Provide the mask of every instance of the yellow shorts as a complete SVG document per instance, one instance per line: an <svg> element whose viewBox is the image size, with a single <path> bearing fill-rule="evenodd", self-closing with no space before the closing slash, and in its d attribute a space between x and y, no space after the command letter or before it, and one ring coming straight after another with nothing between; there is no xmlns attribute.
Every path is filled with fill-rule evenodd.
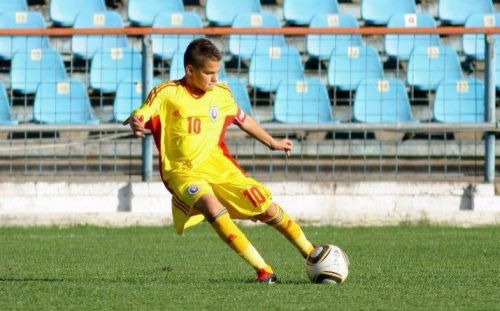
<svg viewBox="0 0 500 311"><path fill-rule="evenodd" d="M239 172L231 175L231 177L224 181L213 182L210 177L202 173L191 172L187 174L180 173L171 175L167 182L164 182L172 195L172 211L175 228L178 234L182 234L185 229L199 223L206 218L193 207L196 201L202 196L206 194L211 194L215 196L228 211L232 219L251 219L255 216L264 212L271 205L271 194L267 187L264 186L254 179Z"/></svg>

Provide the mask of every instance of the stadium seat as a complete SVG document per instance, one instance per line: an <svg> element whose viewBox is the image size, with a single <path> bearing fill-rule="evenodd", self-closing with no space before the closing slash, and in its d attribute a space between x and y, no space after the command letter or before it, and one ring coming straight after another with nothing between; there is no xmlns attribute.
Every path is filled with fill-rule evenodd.
<svg viewBox="0 0 500 311"><path fill-rule="evenodd" d="M304 79L304 71L298 51L293 46L282 46L280 47L276 47L260 48L256 49L250 61L249 74L249 85L259 91L266 92L275 92L280 81L286 78L293 79Z"/></svg>
<svg viewBox="0 0 500 311"><path fill-rule="evenodd" d="M72 52L75 57L86 60L90 59L98 48L128 47L127 35L74 35L72 38ZM124 26L121 16L116 11L104 11L102 12L83 12L77 15L73 28L123 28Z"/></svg>
<svg viewBox="0 0 500 311"><path fill-rule="evenodd" d="M82 12L96 12L105 11L106 8L104 0L74 0L70 1L66 0L51 0L49 10L50 18L56 26L72 27L75 21L77 15Z"/></svg>
<svg viewBox="0 0 500 311"><path fill-rule="evenodd" d="M156 15L160 13L168 12L175 13L184 12L184 5L182 0L148 0L146 3L142 0L129 0L128 5L128 17L132 25L139 26L152 26Z"/></svg>
<svg viewBox="0 0 500 311"><path fill-rule="evenodd" d="M229 40L229 49L230 53L246 61L250 59L256 47L283 46L285 45L285 39L284 35L249 35L231 34ZM261 13L241 13L236 16L232 24L232 28L257 28L261 27L268 28L280 28L281 26L279 19L275 14L268 12L263 12Z"/></svg>
<svg viewBox="0 0 500 311"><path fill-rule="evenodd" d="M211 25L218 26L230 26L233 22L235 16L241 13L259 13L261 10L260 0L240 0L236 1L232 0L206 0L206 18Z"/></svg>
<svg viewBox="0 0 500 311"><path fill-rule="evenodd" d="M173 56L172 59L170 66L169 75L169 80L177 80L183 78L185 74L184 63L184 51L176 51ZM221 66L220 72L218 74L218 80L222 81L226 79L226 74L224 64L224 62L220 62Z"/></svg>
<svg viewBox="0 0 500 311"><path fill-rule="evenodd" d="M409 99L403 82L396 78L378 79L369 78L361 81L357 88L353 108L353 118L355 122L372 123L417 123L418 121L412 115Z"/></svg>
<svg viewBox="0 0 500 311"><path fill-rule="evenodd" d="M54 124L98 124L99 120L94 117L85 85L81 81L68 79L55 81L40 83L36 93L33 109L33 118L35 122Z"/></svg>
<svg viewBox="0 0 500 311"><path fill-rule="evenodd" d="M478 13L487 13L491 14L494 13L494 9L493 5L492 0L481 0L467 1L445 0L439 0L438 11L438 17L444 24L459 25L464 25L467 19L471 14Z"/></svg>
<svg viewBox="0 0 500 311"><path fill-rule="evenodd" d="M455 123L479 123L485 121L485 87L483 82L476 78L466 78L464 79L447 79L442 81L437 88L433 110L434 120L438 122Z"/></svg>
<svg viewBox="0 0 500 311"><path fill-rule="evenodd" d="M322 84L320 80L316 78L307 78L303 79L285 79L280 82L276 94L276 98L274 104L274 119L279 122L290 123L311 123L315 124L322 123L335 123L339 121L333 117L330 105L330 100L327 91L326 86Z"/></svg>
<svg viewBox="0 0 500 311"><path fill-rule="evenodd" d="M342 91L351 91L355 90L359 82L364 79L371 78L381 79L383 76L383 70L380 58L376 49L370 46L351 46L347 47L342 47L333 50L331 56L328 69L328 85Z"/></svg>
<svg viewBox="0 0 500 311"><path fill-rule="evenodd" d="M18 123L13 117L11 111L9 103L9 99L4 85L0 82L0 125L14 125Z"/></svg>
<svg viewBox="0 0 500 311"><path fill-rule="evenodd" d="M142 96L142 84L141 80L132 80L126 79L121 81L118 85L114 102L113 109L113 121L118 122L122 122L129 117L133 110L141 106L143 101ZM161 79L153 78L153 87L161 83Z"/></svg>
<svg viewBox="0 0 500 311"><path fill-rule="evenodd" d="M440 45L440 38L438 34L412 34L408 35L398 34L388 34L385 38L385 50L388 55L403 61L408 60L411 52L415 46L436 46ZM396 14L391 17L388 23L388 28L401 28L405 27L410 28L421 27L436 28L436 23L433 17L426 13L417 13L415 14Z"/></svg>
<svg viewBox="0 0 500 311"><path fill-rule="evenodd" d="M386 25L393 14L401 14L416 13L416 5L415 0L362 0L361 7L361 16L362 20L364 20L366 24L375 25Z"/></svg>
<svg viewBox="0 0 500 311"><path fill-rule="evenodd" d="M92 58L90 72L90 85L93 89L102 93L111 93L115 92L118 84L122 79L140 80L142 77L142 55L129 46L124 48L118 48L98 49Z"/></svg>
<svg viewBox="0 0 500 311"><path fill-rule="evenodd" d="M3 0L5 1L0 1L0 12L4 13L9 12L24 12L28 11L28 5L27 0Z"/></svg>
<svg viewBox="0 0 500 311"><path fill-rule="evenodd" d="M174 35L152 34L152 48L155 58L163 60L171 60L176 50L180 50L184 51L191 41L196 38L203 37L203 35L194 35L190 34L186 35L178 34L180 35ZM154 19L153 28L202 28L203 24L201 19L197 13L189 11L176 13L166 12L159 13Z"/></svg>
<svg viewBox="0 0 500 311"><path fill-rule="evenodd" d="M351 46L363 46L362 36L358 34L348 35L313 34L310 35L307 35L307 43L306 48L308 55L321 60L328 60L333 49ZM318 14L314 16L309 26L311 28L358 28L357 20L351 15L343 13L337 14Z"/></svg>
<svg viewBox="0 0 500 311"><path fill-rule="evenodd" d="M253 111L251 105L250 99L246 85L242 81L236 77L226 77L224 81L230 88L233 96L238 105L245 113L249 115L253 115Z"/></svg>
<svg viewBox="0 0 500 311"><path fill-rule="evenodd" d="M485 56L485 41L484 34L464 34L462 37L463 52L468 58L476 60L484 60ZM469 28L480 27L500 27L500 13L490 14L477 13L469 16L466 21L465 27ZM494 35L496 43L500 42L500 35Z"/></svg>
<svg viewBox="0 0 500 311"><path fill-rule="evenodd" d="M450 79L458 79L462 78L462 72L459 58L457 53L453 47L449 46L416 46L410 55L407 72L407 83L416 89L424 91L435 90L441 80L445 78Z"/></svg>
<svg viewBox="0 0 500 311"><path fill-rule="evenodd" d="M54 82L62 79L66 79L66 71L61 56L58 52L48 48L44 49L34 49L27 51L17 51L13 56L11 63L11 71L10 75L11 81L11 86L12 90L25 94L35 94L38 85L41 81L48 82Z"/></svg>
<svg viewBox="0 0 500 311"><path fill-rule="evenodd" d="M48 36L0 36L0 59L10 60L15 52L19 50L25 51L37 48L46 48L50 47ZM43 17L41 13L32 11L26 12L4 12L0 14L0 29L32 28L47 28Z"/></svg>
<svg viewBox="0 0 500 311"><path fill-rule="evenodd" d="M337 0L317 0L313 2L306 0L284 0L283 7L283 12L285 21L289 24L296 25L309 25L311 21L316 14L337 14L339 11L338 3Z"/></svg>

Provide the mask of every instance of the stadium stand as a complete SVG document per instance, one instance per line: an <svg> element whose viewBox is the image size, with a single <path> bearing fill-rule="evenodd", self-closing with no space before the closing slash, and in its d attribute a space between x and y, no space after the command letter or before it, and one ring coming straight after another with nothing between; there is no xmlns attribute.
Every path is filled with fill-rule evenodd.
<svg viewBox="0 0 500 311"><path fill-rule="evenodd" d="M15 52L19 50L24 51L39 48L41 49L50 47L50 43L47 36L0 36L0 59L10 60ZM47 27L46 26L44 19L41 13L32 11L25 11L21 12L3 12L0 16L0 29L32 28L38 28L42 29Z"/></svg>
<svg viewBox="0 0 500 311"><path fill-rule="evenodd" d="M330 101L326 88L319 79L313 78L307 78L305 79L285 79L280 82L276 93L276 97L274 105L274 117L275 121L287 123L311 123L315 124L322 123L335 123L339 121L332 116Z"/></svg>
<svg viewBox="0 0 500 311"><path fill-rule="evenodd" d="M317 58L320 60L329 60L331 53L335 48L341 48L349 46L363 46L362 36L357 34L349 35L340 35L318 34L311 34L306 36L307 43L306 48L307 54L312 57ZM316 14L309 25L310 28L336 28L340 27L351 28L358 28L358 23L355 17L344 13L337 14Z"/></svg>
<svg viewBox="0 0 500 311"><path fill-rule="evenodd" d="M311 21L316 14L335 14L339 12L337 0L317 0L313 2L306 0L284 0L283 6L283 10L284 18L287 24L296 25L309 25Z"/></svg>
<svg viewBox="0 0 500 311"><path fill-rule="evenodd" d="M295 47L288 46L279 47L257 48L251 58L249 70L249 85L261 92L275 92L280 81L286 78L293 79L304 79L304 70L299 53Z"/></svg>
<svg viewBox="0 0 500 311"><path fill-rule="evenodd" d="M43 49L34 49L27 51L17 51L14 55L11 62L11 89L17 92L25 94L33 94L35 93L39 83L43 81L48 83L68 78L67 77L63 62L60 53L49 48Z"/></svg>
<svg viewBox="0 0 500 311"><path fill-rule="evenodd" d="M153 53L156 59L165 60L171 60L176 50L184 51L189 43L196 38L202 37L202 35L190 35L192 34L184 35L181 34L177 35L161 35L155 34L151 36L152 38L152 45ZM195 12L189 11L175 13L165 12L157 14L153 23L153 28L203 28L203 23L199 15Z"/></svg>
<svg viewBox="0 0 500 311"><path fill-rule="evenodd" d="M243 13L260 13L261 9L260 0L241 0L237 1L231 0L206 0L206 18L208 22L212 25L217 26L231 26L236 15Z"/></svg>
<svg viewBox="0 0 500 311"><path fill-rule="evenodd" d="M463 77L460 61L457 53L453 47L444 45L440 46L419 46L415 47L410 56L408 65L407 76L407 83L416 89L424 91L435 91L438 85L444 78L449 79L459 79Z"/></svg>
<svg viewBox="0 0 500 311"><path fill-rule="evenodd" d="M103 93L113 93L115 92L119 82L123 79L140 80L142 77L142 55L131 47L126 47L122 48L114 48L98 49L92 58L90 72L90 86L96 91Z"/></svg>
<svg viewBox="0 0 500 311"><path fill-rule="evenodd" d="M108 49L118 47L129 47L128 40L126 35L73 35L71 44L73 54L76 58L80 58L86 60L91 59L97 49ZM83 12L77 15L74 25L74 28L123 28L124 24L120 15L114 11L103 11L101 12Z"/></svg>
<svg viewBox="0 0 500 311"><path fill-rule="evenodd" d="M462 37L463 53L469 58L475 60L484 60L485 54L485 39L483 34L464 34ZM466 19L465 27L500 27L500 13L493 14L489 14L477 13L476 14L472 14ZM494 35L496 43L500 41L500 35Z"/></svg>
<svg viewBox="0 0 500 311"><path fill-rule="evenodd" d="M384 73L379 55L376 49L370 46L349 46L347 47L337 48L332 51L328 68L328 85L342 91L350 91L355 90L359 82L364 79L371 78L379 79L383 77Z"/></svg>
<svg viewBox="0 0 500 311"><path fill-rule="evenodd" d="M85 85L81 81L75 80L57 80L59 81L41 82L36 92L33 110L33 118L35 122L54 124L98 124L99 120L94 117Z"/></svg>
<svg viewBox="0 0 500 311"><path fill-rule="evenodd" d="M14 125L18 123L18 122L12 115L9 103L9 99L4 85L0 82L0 125Z"/></svg>
<svg viewBox="0 0 500 311"><path fill-rule="evenodd" d="M386 25L393 14L401 14L416 13L416 5L415 0L362 0L361 5L361 18L369 25Z"/></svg>
<svg viewBox="0 0 500 311"><path fill-rule="evenodd" d="M459 1L453 0L439 0L438 9L438 17L443 24L460 25L464 25L467 19L471 14L478 13L487 13L491 14L495 12L494 11L492 0Z"/></svg>
<svg viewBox="0 0 500 311"><path fill-rule="evenodd" d="M385 50L388 55L403 61L405 61L409 59L411 51L417 46L440 46L440 37L436 34L423 34L417 35L413 34L409 35L394 34L390 34L385 36ZM412 14L396 14L391 17L388 23L387 27L391 28L414 27L419 27L436 28L436 23L433 17L426 13L416 13Z"/></svg>
<svg viewBox="0 0 500 311"><path fill-rule="evenodd" d="M182 0L148 0L147 3L142 0L129 0L128 5L128 17L132 25L137 26L152 26L155 18L157 14L165 12L179 13L184 11L184 6Z"/></svg>
<svg viewBox="0 0 500 311"><path fill-rule="evenodd" d="M485 106L484 102L485 90L484 82L476 78L466 78L464 79L447 79L441 82L437 88L433 111L434 120L438 122L455 123L475 123L484 122L485 118Z"/></svg>
<svg viewBox="0 0 500 311"><path fill-rule="evenodd" d="M141 80L135 80L125 79L119 82L116 93L113 106L113 117L112 122L122 122L129 117L133 110L137 108L141 105L142 101L142 84ZM161 83L161 79L153 79L153 87Z"/></svg>
<svg viewBox="0 0 500 311"><path fill-rule="evenodd" d="M106 8L104 0L74 0L70 1L66 0L50 0L50 18L56 26L69 27L73 27L76 16L80 13L89 11L92 12L96 12L105 11Z"/></svg>
<svg viewBox="0 0 500 311"><path fill-rule="evenodd" d="M414 123L419 122L413 116L411 111L409 99L404 83L397 78L377 79L363 79L359 84L357 88L353 108L353 120L357 122L372 123Z"/></svg>
<svg viewBox="0 0 500 311"><path fill-rule="evenodd" d="M7 12L21 12L28 11L28 5L27 0L3 0L5 1L0 1L0 12L4 13Z"/></svg>
<svg viewBox="0 0 500 311"><path fill-rule="evenodd" d="M254 115L250 100L250 99L246 85L242 81L236 77L226 77L224 81L229 87L235 100L238 105L246 114L250 115Z"/></svg>
<svg viewBox="0 0 500 311"><path fill-rule="evenodd" d="M256 47L263 48L271 46L282 46L286 45L285 39L284 35L248 35L232 34L229 38L229 50L231 54L240 58L246 61L250 59ZM247 12L238 14L234 19L232 26L234 28L256 28L260 27L269 28L280 28L281 26L279 19L275 14L269 12L255 13L249 13Z"/></svg>

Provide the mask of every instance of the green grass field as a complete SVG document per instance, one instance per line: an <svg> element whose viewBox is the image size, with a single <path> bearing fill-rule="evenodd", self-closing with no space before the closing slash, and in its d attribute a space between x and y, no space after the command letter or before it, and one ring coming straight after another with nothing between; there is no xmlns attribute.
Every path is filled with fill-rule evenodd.
<svg viewBox="0 0 500 311"><path fill-rule="evenodd" d="M349 279L342 286L309 284L304 271L303 260L291 245L271 228L260 226L242 227L256 247L274 268L280 279L280 284L266 285L253 283L254 273L245 263L217 238L208 225L202 225L187 231L185 236L177 236L172 227L158 228L124 228L116 229L89 227L59 228L0 228L0 310L58 309L63 310L100 310L104 309L181 310L269 310L393 309L397 310L418 309L458 309L483 310L500 309L500 227L460 228L409 226L368 228L304 227L307 234L314 243L330 242L341 246L349 255L351 263Z"/></svg>

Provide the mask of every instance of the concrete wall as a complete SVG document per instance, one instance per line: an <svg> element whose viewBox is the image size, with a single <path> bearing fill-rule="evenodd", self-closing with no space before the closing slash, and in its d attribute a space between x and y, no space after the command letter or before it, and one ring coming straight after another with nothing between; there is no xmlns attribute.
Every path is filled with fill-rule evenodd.
<svg viewBox="0 0 500 311"><path fill-rule="evenodd" d="M274 196L274 200L301 222L318 225L341 225L356 226L397 224L401 222L443 224L466 226L493 224L500 224L500 196L496 195L494 186L487 184L445 183L381 182L335 183L314 183L288 182L288 183L267 183ZM171 223L171 212L170 195L161 183L39 183L0 183L0 226L56 225L61 226L81 224L89 224L111 226L151 225L163 225Z"/></svg>

